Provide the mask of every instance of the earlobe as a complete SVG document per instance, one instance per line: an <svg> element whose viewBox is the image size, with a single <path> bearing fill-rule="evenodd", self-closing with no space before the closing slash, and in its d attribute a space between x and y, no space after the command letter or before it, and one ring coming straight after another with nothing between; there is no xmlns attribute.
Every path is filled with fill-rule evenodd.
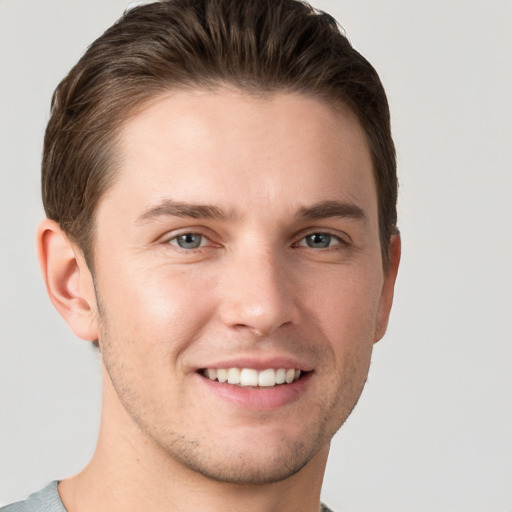
<svg viewBox="0 0 512 512"><path fill-rule="evenodd" d="M393 301L394 289L400 261L401 255L401 239L398 233L391 237L388 249L389 259L389 264L385 272L383 285L380 298L374 341L376 343L383 337L387 329L389 317Z"/></svg>
<svg viewBox="0 0 512 512"><path fill-rule="evenodd" d="M82 339L92 341L98 338L97 329L96 301L92 276L80 249L74 244L70 240L55 221L45 219L39 226L37 233L37 245L38 259L49 297L54 306L75 334Z"/></svg>

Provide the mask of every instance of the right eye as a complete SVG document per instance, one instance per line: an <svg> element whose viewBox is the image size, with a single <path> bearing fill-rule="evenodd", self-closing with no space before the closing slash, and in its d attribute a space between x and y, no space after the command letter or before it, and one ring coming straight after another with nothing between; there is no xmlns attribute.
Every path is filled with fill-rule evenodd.
<svg viewBox="0 0 512 512"><path fill-rule="evenodd" d="M187 249L191 250L203 247L208 244L208 239L203 235L199 233L183 233L169 239L168 243L179 247L183 249Z"/></svg>

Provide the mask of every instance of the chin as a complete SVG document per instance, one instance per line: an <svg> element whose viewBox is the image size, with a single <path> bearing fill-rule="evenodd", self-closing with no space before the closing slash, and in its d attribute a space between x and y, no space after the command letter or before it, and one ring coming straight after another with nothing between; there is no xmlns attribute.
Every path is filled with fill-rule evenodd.
<svg viewBox="0 0 512 512"><path fill-rule="evenodd" d="M264 485L283 481L300 472L324 447L328 448L330 439L325 433L307 434L292 436L287 433L271 432L264 428L252 432L249 439L242 435L238 440L233 436L223 436L217 440L200 441L182 438L167 446L166 454L183 467L214 481L240 485Z"/></svg>
<svg viewBox="0 0 512 512"><path fill-rule="evenodd" d="M232 453L221 462L215 463L203 460L191 459L182 462L191 470L211 480L230 484L245 485L265 485L282 481L291 477L297 473L313 458L315 454L304 454L304 447L300 446L293 449L286 457L271 455L263 458L261 453L256 456L238 455Z"/></svg>

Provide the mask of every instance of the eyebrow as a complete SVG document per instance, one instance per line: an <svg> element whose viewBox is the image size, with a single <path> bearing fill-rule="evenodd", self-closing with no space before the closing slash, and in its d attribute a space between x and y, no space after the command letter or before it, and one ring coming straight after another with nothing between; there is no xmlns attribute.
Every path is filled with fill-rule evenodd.
<svg viewBox="0 0 512 512"><path fill-rule="evenodd" d="M328 200L313 205L309 207L302 207L298 213L298 218L301 220L317 220L334 217L345 218L349 218L357 220L361 220L368 224L368 218L364 210L355 204L334 200Z"/></svg>
<svg viewBox="0 0 512 512"><path fill-rule="evenodd" d="M161 202L143 212L136 220L136 224L143 224L156 218L164 216L172 216L199 219L209 219L225 221L231 220L235 218L234 212L227 212L216 206L178 202L169 199Z"/></svg>
<svg viewBox="0 0 512 512"><path fill-rule="evenodd" d="M207 219L225 221L235 220L238 216L232 211L226 211L216 206L212 205L198 204L179 202L168 199L162 201L156 205L151 207L142 213L135 221L136 224L144 224L159 217L173 216L178 217L200 219ZM296 216L300 221L317 220L334 217L345 218L351 218L357 220L363 220L366 224L368 220L367 216L363 209L354 204L335 200L326 200L308 207L304 207L300 208Z"/></svg>

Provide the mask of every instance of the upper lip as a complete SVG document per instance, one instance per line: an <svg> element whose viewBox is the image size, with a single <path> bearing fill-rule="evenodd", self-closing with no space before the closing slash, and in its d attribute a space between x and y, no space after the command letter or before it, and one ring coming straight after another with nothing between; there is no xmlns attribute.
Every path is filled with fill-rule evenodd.
<svg viewBox="0 0 512 512"><path fill-rule="evenodd" d="M282 368L287 369L294 369L306 372L312 371L313 367L310 365L293 357L287 356L261 357L262 356L245 356L241 357L238 357L212 361L197 367L198 370L205 369L249 368L260 371L271 368L276 369Z"/></svg>

